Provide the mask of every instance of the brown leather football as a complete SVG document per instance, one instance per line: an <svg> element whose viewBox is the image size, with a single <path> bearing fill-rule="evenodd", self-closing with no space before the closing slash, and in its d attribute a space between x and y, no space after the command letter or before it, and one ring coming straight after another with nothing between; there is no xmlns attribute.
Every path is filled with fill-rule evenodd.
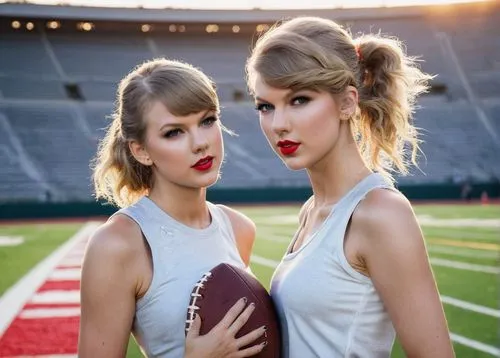
<svg viewBox="0 0 500 358"><path fill-rule="evenodd" d="M264 325L268 327L266 333L248 346L252 346L267 341L267 344L259 354L254 356L260 358L279 358L281 353L281 338L277 313L271 298L267 291L254 276L242 269L228 264L222 263L203 275L193 289L187 313L186 328L186 334L196 314L202 319L200 335L206 334L221 321L230 308L241 298L246 297L248 304L254 302L256 306L248 321L235 336L240 337Z"/></svg>

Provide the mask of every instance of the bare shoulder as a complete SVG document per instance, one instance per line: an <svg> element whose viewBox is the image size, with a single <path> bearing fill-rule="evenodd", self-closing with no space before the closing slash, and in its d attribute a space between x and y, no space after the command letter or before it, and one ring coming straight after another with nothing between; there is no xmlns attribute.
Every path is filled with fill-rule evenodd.
<svg viewBox="0 0 500 358"><path fill-rule="evenodd" d="M245 215L238 211L223 205L216 205L223 210L229 218L235 237L237 245L238 250L243 261L247 266L249 265L251 253L253 248L254 243L256 234L256 227L253 221Z"/></svg>
<svg viewBox="0 0 500 358"><path fill-rule="evenodd" d="M131 219L124 215L116 215L97 229L90 238L86 251L85 257L85 261L92 260L98 260L101 262L114 262L127 261L134 257L143 247L142 240L142 234L138 225Z"/></svg>
<svg viewBox="0 0 500 358"><path fill-rule="evenodd" d="M236 210L224 205L218 204L217 206L223 210L230 220L234 231L240 233L244 233L248 235L255 235L256 227L253 221L248 217L244 214Z"/></svg>
<svg viewBox="0 0 500 358"><path fill-rule="evenodd" d="M374 189L366 195L365 199L361 201L357 208L353 214L353 220L359 221L361 223L372 226L385 226L389 224L393 224L395 220L406 219L415 217L410 203L406 197L400 193L389 189Z"/></svg>
<svg viewBox="0 0 500 358"><path fill-rule="evenodd" d="M363 246L368 249L375 245L379 248L388 247L392 249L407 249L422 243L422 235L412 208L408 199L400 193L392 190L382 189L375 189L368 194L364 200L363 199L354 212L351 221L353 227L360 235L363 239Z"/></svg>

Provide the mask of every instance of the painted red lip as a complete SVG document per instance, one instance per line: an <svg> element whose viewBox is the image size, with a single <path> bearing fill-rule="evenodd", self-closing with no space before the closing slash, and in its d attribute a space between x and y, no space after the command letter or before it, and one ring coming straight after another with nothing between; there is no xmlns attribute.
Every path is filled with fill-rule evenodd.
<svg viewBox="0 0 500 358"><path fill-rule="evenodd" d="M295 142L287 140L283 140L278 142L277 145L283 155L290 155L292 154L299 148L300 144L300 143Z"/></svg>
<svg viewBox="0 0 500 358"><path fill-rule="evenodd" d="M201 159L192 166L192 168L197 170L200 171L204 171L209 170L212 166L214 157L208 156Z"/></svg>

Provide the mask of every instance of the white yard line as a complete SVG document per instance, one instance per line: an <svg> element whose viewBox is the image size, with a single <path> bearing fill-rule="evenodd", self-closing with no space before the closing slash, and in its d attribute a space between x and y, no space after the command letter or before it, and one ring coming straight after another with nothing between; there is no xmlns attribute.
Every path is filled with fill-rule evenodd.
<svg viewBox="0 0 500 358"><path fill-rule="evenodd" d="M258 237L258 240L263 240L280 243L290 243L291 239L291 237L287 237L279 235L269 234L271 235L263 235Z"/></svg>
<svg viewBox="0 0 500 358"><path fill-rule="evenodd" d="M500 310L494 309L489 307L483 306L465 301L457 299L452 297L441 295L441 301L446 304L461 308L465 310L471 311L479 313L493 317L500 318Z"/></svg>
<svg viewBox="0 0 500 358"><path fill-rule="evenodd" d="M469 258L476 258L480 259L484 258L489 259L500 259L500 252L493 252L474 249L458 248L436 245L431 245L426 249L431 253L439 253L448 254L454 256Z"/></svg>
<svg viewBox="0 0 500 358"><path fill-rule="evenodd" d="M35 304L80 304L80 290L50 290L37 293L31 297L30 303Z"/></svg>
<svg viewBox="0 0 500 358"><path fill-rule="evenodd" d="M41 319L45 318L66 317L76 317L80 316L80 307L72 307L70 308L47 308L43 309L39 308L35 309L29 309L23 310L19 316L22 319Z"/></svg>
<svg viewBox="0 0 500 358"><path fill-rule="evenodd" d="M472 264L464 262L449 260L437 258L429 258L432 265L452 268L462 270L478 272L496 274L500 274L500 267L488 266L484 265Z"/></svg>
<svg viewBox="0 0 500 358"><path fill-rule="evenodd" d="M74 246L78 242L87 238L95 229L100 224L96 222L90 222L85 225L72 237L57 249L49 256L37 265L27 274L8 290L5 293L0 299L0 337L4 332L12 321L21 310L23 306L38 288L45 281L52 271L57 265Z"/></svg>
<svg viewBox="0 0 500 358"><path fill-rule="evenodd" d="M500 219L490 219L468 218L459 218L447 219L437 218L427 215L420 215L416 217L421 226L447 227L452 227L456 228L461 227L468 227L491 228L500 228Z"/></svg>
<svg viewBox="0 0 500 358"><path fill-rule="evenodd" d="M3 246L17 246L23 244L25 240L24 239L23 237L18 237L20 236L14 237L4 236L0 236L0 247Z"/></svg>
<svg viewBox="0 0 500 358"><path fill-rule="evenodd" d="M279 261L277 261L269 259L259 256L255 255L251 255L251 262L254 263L264 266L268 267L273 268L273 269L277 267L279 263Z"/></svg>
<svg viewBox="0 0 500 358"><path fill-rule="evenodd" d="M49 279L52 280L58 281L71 280L80 280L81 274L81 269L79 268L60 268L55 270L50 274Z"/></svg>
<svg viewBox="0 0 500 358"><path fill-rule="evenodd" d="M495 357L500 357L500 349L490 345L477 341L458 335L459 334L450 333L451 340L455 342L482 352L491 354Z"/></svg>

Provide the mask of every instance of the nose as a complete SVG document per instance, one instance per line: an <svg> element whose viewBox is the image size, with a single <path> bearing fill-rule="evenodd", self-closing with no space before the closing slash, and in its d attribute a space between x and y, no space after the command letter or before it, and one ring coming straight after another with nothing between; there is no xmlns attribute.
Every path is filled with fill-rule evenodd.
<svg viewBox="0 0 500 358"><path fill-rule="evenodd" d="M281 135L288 132L289 130L290 123L284 110L280 110L276 108L273 112L272 129L276 134Z"/></svg>
<svg viewBox="0 0 500 358"><path fill-rule="evenodd" d="M202 153L207 150L209 146L209 142L206 133L204 133L200 130L196 130L192 135L192 144L193 152L196 153Z"/></svg>

